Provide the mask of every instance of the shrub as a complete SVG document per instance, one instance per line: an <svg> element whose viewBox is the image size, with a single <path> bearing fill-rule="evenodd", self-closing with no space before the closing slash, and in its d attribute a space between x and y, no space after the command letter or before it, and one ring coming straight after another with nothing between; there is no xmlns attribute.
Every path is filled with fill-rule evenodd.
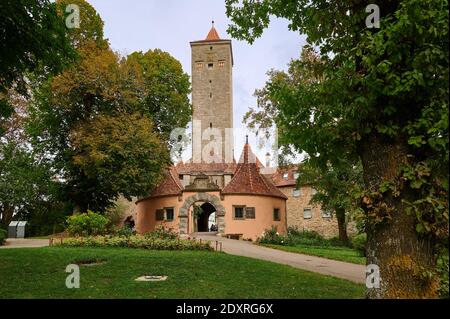
<svg viewBox="0 0 450 319"><path fill-rule="evenodd" d="M272 225L272 228L264 231L264 232L261 237L257 238L257 242L264 244L287 245L291 244L289 241L289 237L283 236L279 234L276 227Z"/></svg>
<svg viewBox="0 0 450 319"><path fill-rule="evenodd" d="M7 237L7 231L1 228L0 229L0 245L3 245Z"/></svg>
<svg viewBox="0 0 450 319"><path fill-rule="evenodd" d="M57 242L54 244L57 246L68 247L121 247L136 248L158 250L204 250L211 251L213 249L208 242L200 242L192 240L168 239L155 238L138 235L133 235L129 237L109 236L94 236L82 237L68 238L63 241L63 243Z"/></svg>
<svg viewBox="0 0 450 319"><path fill-rule="evenodd" d="M68 217L67 220L68 227L67 228L68 233L72 236L79 236L100 235L105 234L107 230L108 220L107 218L101 215L88 210L87 213L79 214Z"/></svg>
<svg viewBox="0 0 450 319"><path fill-rule="evenodd" d="M159 225L152 231L147 232L145 233L145 237L150 238L169 239L177 239L178 237L178 233L177 233L171 228L167 228L161 225Z"/></svg>
<svg viewBox="0 0 450 319"><path fill-rule="evenodd" d="M293 244L298 244L316 246L328 246L330 245L330 241L326 239L316 231L304 230L299 231L297 227L289 227L288 230L288 236L290 240Z"/></svg>
<svg viewBox="0 0 450 319"><path fill-rule="evenodd" d="M118 236L129 237L136 233L131 229L130 225L125 224L115 232L115 235Z"/></svg>
<svg viewBox="0 0 450 319"><path fill-rule="evenodd" d="M127 206L121 201L119 200L111 206L106 209L104 215L104 216L108 218L109 222L108 224L108 228L113 229L119 226L124 218L127 208Z"/></svg>
<svg viewBox="0 0 450 319"><path fill-rule="evenodd" d="M361 256L366 257L366 249L367 237L365 233L364 233L354 236L351 240L351 244L354 249L358 251Z"/></svg>

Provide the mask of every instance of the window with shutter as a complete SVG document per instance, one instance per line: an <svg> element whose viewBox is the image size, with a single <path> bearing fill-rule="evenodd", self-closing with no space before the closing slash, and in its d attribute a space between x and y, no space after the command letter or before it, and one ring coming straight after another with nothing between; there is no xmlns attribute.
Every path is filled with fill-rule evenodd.
<svg viewBox="0 0 450 319"><path fill-rule="evenodd" d="M245 217L248 219L255 219L255 208L253 207L246 207L245 210Z"/></svg>

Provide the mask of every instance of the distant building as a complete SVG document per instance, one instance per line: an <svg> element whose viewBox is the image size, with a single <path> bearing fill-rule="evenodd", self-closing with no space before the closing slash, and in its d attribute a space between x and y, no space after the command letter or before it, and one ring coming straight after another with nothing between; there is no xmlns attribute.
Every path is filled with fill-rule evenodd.
<svg viewBox="0 0 450 319"><path fill-rule="evenodd" d="M310 201L315 191L313 185L305 185L297 186L297 180L299 172L297 166L277 170L277 173L271 176L273 182L279 190L283 192L287 197L287 227L296 227L300 230L306 230L315 231L326 237L333 237L338 235L338 227L337 220L333 212L323 210L320 205L312 205Z"/></svg>

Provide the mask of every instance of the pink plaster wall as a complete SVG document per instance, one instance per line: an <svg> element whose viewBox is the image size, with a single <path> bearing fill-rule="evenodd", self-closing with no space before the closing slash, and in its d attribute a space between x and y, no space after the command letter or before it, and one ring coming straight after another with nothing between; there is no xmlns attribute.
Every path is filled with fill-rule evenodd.
<svg viewBox="0 0 450 319"><path fill-rule="evenodd" d="M141 234L151 230L154 230L157 225L164 225L165 227L172 228L175 230L178 230L178 216L179 208L182 206L183 202L178 200L178 196L169 196L167 197L163 197L155 198L148 200L144 200L137 203L137 210L136 231ZM165 208L166 207L174 207L174 218L173 222L163 221L156 221L156 210Z"/></svg>
<svg viewBox="0 0 450 319"><path fill-rule="evenodd" d="M255 240L267 229L275 225L280 233L286 233L286 201L283 199L265 196L249 195L226 195L221 202L225 209L225 234L243 234L242 238ZM197 193L195 192L184 192L180 202L177 196L172 196L149 199L137 203L137 219L136 228L139 233L144 233L148 231L153 230L156 226L161 224L167 227L171 227L178 231L179 210L187 198ZM233 205L244 205L248 207L255 207L255 219L234 219L233 209ZM156 221L155 213L157 209L161 209L165 207L174 207L174 222L160 221ZM273 221L273 208L280 208L280 221ZM189 216L189 232L193 230L191 216ZM208 194L214 195L220 198L219 192L208 192Z"/></svg>
<svg viewBox="0 0 450 319"><path fill-rule="evenodd" d="M225 233L230 233L243 234L243 238L255 240L262 235L262 234L266 229L270 229L272 226L276 226L279 233L284 234L286 233L286 208L284 199L263 196L247 195L229 195L225 197L224 206L226 211L225 218ZM233 218L233 205L244 205L248 207L255 207L255 219L250 219L238 220ZM273 208L280 208L280 221L273 221Z"/></svg>

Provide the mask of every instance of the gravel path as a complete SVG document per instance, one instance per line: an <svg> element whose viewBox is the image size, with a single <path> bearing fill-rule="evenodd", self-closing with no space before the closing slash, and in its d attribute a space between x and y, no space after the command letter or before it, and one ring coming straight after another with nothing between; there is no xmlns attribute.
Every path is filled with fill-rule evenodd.
<svg viewBox="0 0 450 319"><path fill-rule="evenodd" d="M0 249L17 248L32 248L49 246L49 240L47 239L22 239L8 238L5 244L1 246L0 245Z"/></svg>
<svg viewBox="0 0 450 319"><path fill-rule="evenodd" d="M298 268L322 274L349 280L358 283L365 283L365 266L361 265L339 261L313 256L288 252L256 245L246 241L229 239L217 236L213 236L204 234L193 235L198 239L222 242L222 247L224 252L234 255L242 256L270 261L276 263L289 265Z"/></svg>

